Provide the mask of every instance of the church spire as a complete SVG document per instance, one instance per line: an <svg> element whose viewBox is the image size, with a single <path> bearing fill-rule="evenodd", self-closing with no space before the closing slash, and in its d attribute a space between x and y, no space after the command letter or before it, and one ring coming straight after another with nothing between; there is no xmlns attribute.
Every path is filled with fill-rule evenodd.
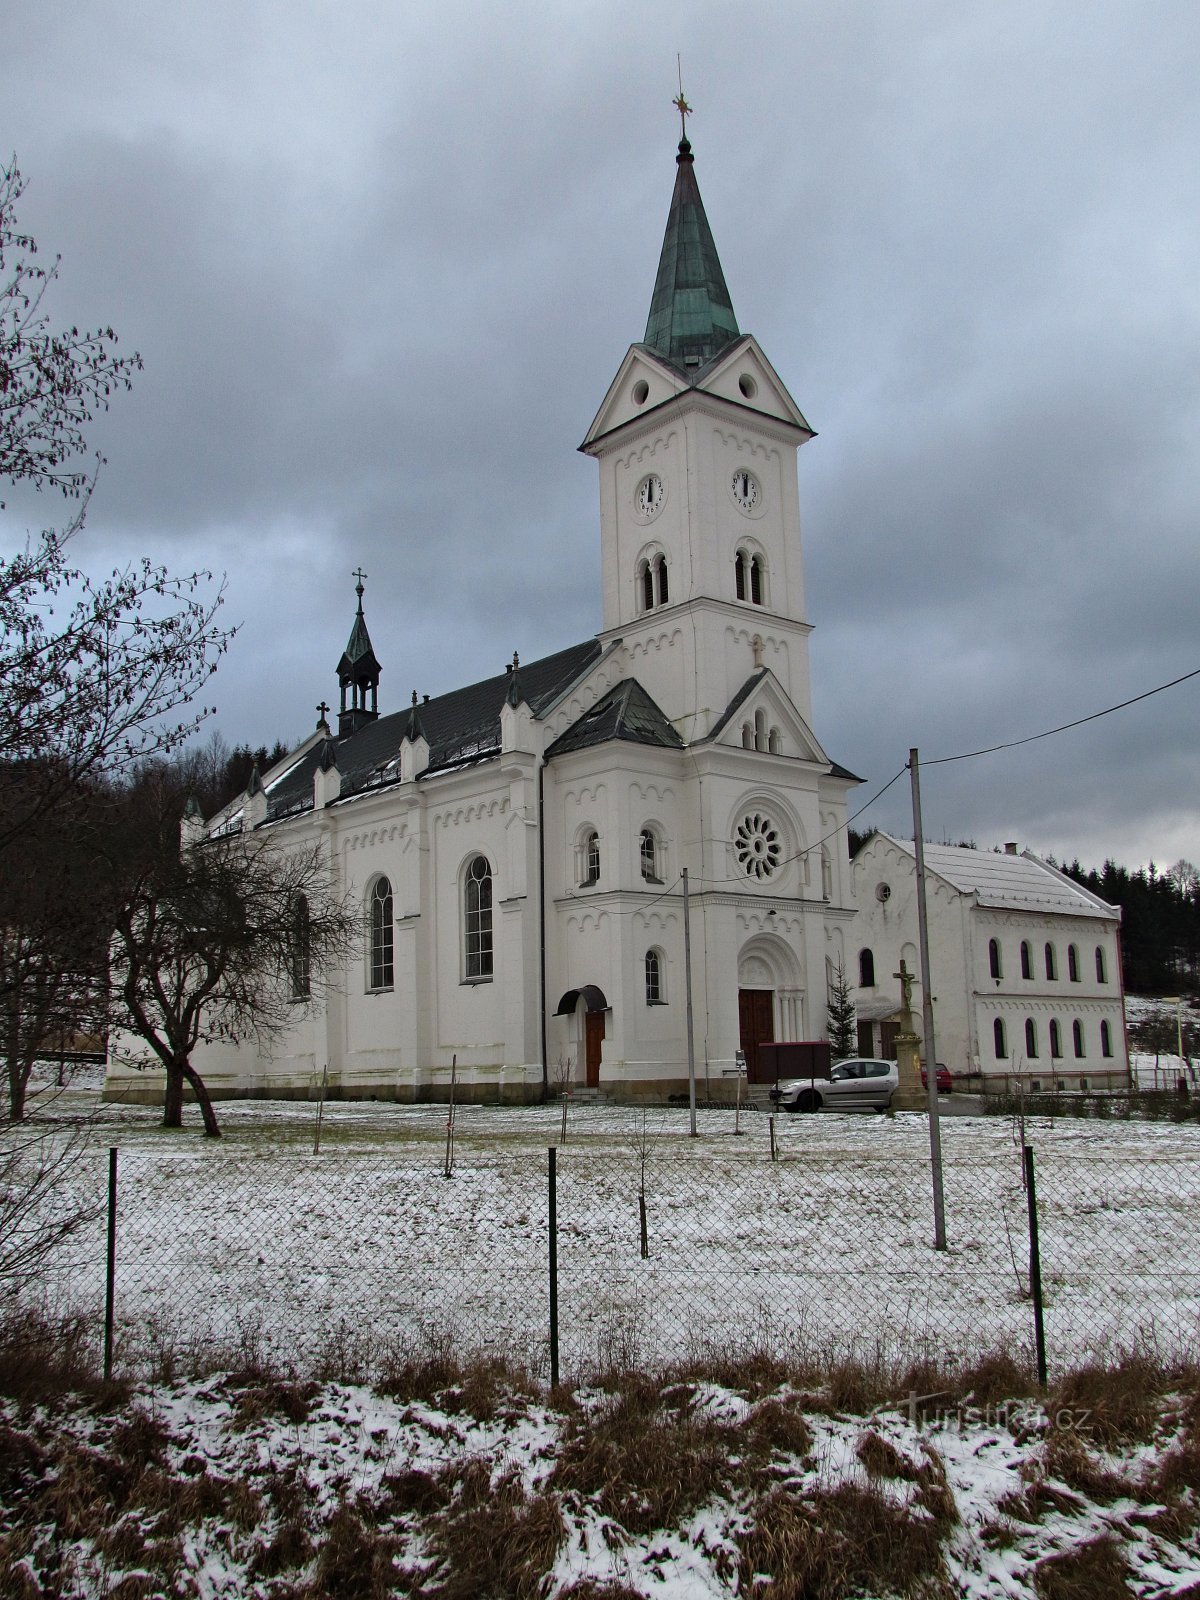
<svg viewBox="0 0 1200 1600"><path fill-rule="evenodd" d="M676 179L644 341L676 367L686 370L701 367L740 334L694 172L694 160L685 127L678 147ZM675 103L683 120L691 110L681 94Z"/></svg>
<svg viewBox="0 0 1200 1600"><path fill-rule="evenodd" d="M341 697L338 736L344 738L378 717L377 693L381 667L374 654L364 616L362 602L365 573L356 569L358 607L348 643L337 666Z"/></svg>

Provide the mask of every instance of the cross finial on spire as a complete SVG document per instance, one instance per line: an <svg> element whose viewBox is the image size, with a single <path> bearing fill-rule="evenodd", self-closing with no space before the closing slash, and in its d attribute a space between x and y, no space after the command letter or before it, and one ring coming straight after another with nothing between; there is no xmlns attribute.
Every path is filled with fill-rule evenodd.
<svg viewBox="0 0 1200 1600"><path fill-rule="evenodd" d="M327 723L328 712L331 708L324 700L316 706L319 718L318 727Z"/></svg>
<svg viewBox="0 0 1200 1600"><path fill-rule="evenodd" d="M361 603L364 592L364 580L367 575L360 567L351 574L357 578L356 590L359 600L359 606L361 610Z"/></svg>
<svg viewBox="0 0 1200 1600"><path fill-rule="evenodd" d="M679 95L671 102L679 112L681 121L681 142L687 143L686 126L686 116L692 113L692 109L686 100L682 88L681 57L677 52L677 69L679 85Z"/></svg>

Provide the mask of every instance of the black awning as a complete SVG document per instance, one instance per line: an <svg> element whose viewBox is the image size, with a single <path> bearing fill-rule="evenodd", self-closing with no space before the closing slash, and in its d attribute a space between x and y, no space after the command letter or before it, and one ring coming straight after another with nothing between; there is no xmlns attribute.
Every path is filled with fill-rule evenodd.
<svg viewBox="0 0 1200 1600"><path fill-rule="evenodd" d="M584 1000L587 1012L599 1012L609 1009L607 1000L602 990L596 985L585 985L579 988L568 991L560 999L554 1015L573 1015L580 997Z"/></svg>

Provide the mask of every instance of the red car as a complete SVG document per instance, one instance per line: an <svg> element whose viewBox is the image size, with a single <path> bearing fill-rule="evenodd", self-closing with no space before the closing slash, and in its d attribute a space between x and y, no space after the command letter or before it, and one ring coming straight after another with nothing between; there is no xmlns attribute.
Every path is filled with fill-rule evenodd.
<svg viewBox="0 0 1200 1600"><path fill-rule="evenodd" d="M936 1086L938 1094L947 1094L951 1092L953 1087L952 1075L947 1067L942 1063L937 1063L936 1070ZM927 1072L922 1068L922 1086L927 1087Z"/></svg>

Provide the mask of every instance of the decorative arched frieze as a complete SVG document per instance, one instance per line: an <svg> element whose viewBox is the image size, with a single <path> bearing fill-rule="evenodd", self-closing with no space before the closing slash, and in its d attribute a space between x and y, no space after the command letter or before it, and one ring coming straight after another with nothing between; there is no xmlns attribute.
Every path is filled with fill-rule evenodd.
<svg viewBox="0 0 1200 1600"><path fill-rule="evenodd" d="M616 465L619 470L628 470L636 468L661 454L665 455L678 441L678 432L673 428L667 432L632 448L623 455L616 458Z"/></svg>
<svg viewBox="0 0 1200 1600"><path fill-rule="evenodd" d="M504 794L450 808L434 814L434 825L447 829L451 827L468 825L485 818L490 818L506 813L509 808L508 794Z"/></svg>
<svg viewBox="0 0 1200 1600"><path fill-rule="evenodd" d="M676 626L662 629L652 635L643 636L627 646L631 663L639 658L671 647L679 643L683 636L681 627Z"/></svg>

